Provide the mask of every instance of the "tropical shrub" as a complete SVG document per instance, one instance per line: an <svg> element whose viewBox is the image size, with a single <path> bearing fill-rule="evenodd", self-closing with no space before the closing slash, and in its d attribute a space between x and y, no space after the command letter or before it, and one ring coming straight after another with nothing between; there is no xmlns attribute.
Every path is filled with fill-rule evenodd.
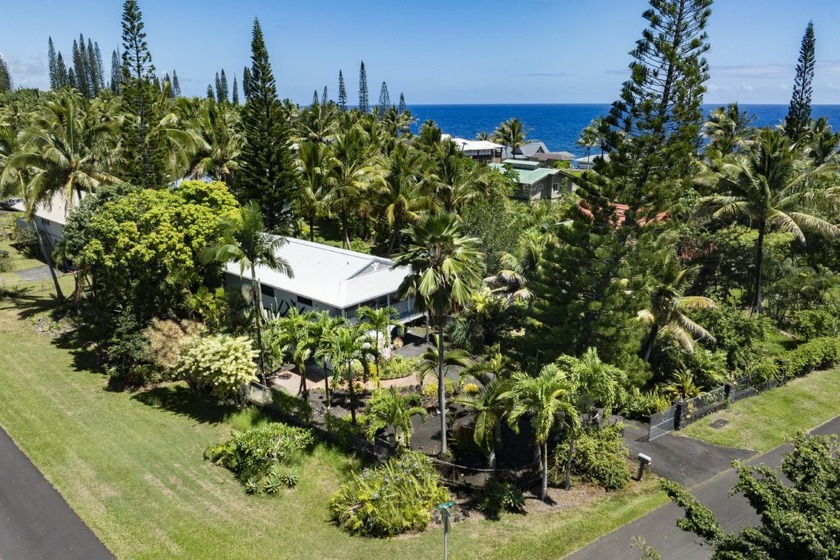
<svg viewBox="0 0 840 560"><path fill-rule="evenodd" d="M314 440L310 431L280 423L272 423L242 432L234 432L230 440L207 448L204 453L205 459L229 469L249 493L263 493L272 494L284 487L295 487L299 476L295 468L304 452L312 446Z"/></svg>
<svg viewBox="0 0 840 560"><path fill-rule="evenodd" d="M670 398L657 389L643 392L634 386L626 395L624 404L621 408L622 414L628 418L638 420L642 420L651 415L665 410L671 406L672 402Z"/></svg>
<svg viewBox="0 0 840 560"><path fill-rule="evenodd" d="M380 380L386 380L402 378L412 375L418 367L418 358L405 358L401 356L395 356L389 360L385 361L381 364Z"/></svg>
<svg viewBox="0 0 840 560"><path fill-rule="evenodd" d="M195 337L185 342L175 370L177 378L185 380L193 390L209 389L212 394L220 398L235 397L239 392L241 386L257 380L256 373L257 369L254 360L257 354L252 348L251 341L246 337L234 337L227 335L213 335L201 338Z"/></svg>
<svg viewBox="0 0 840 560"><path fill-rule="evenodd" d="M716 342L715 349L726 353L728 366L732 369L744 370L760 353L760 346L772 328L772 322L765 316L750 315L748 312L721 304L718 308L698 311L691 317L705 326L715 336Z"/></svg>
<svg viewBox="0 0 840 560"><path fill-rule="evenodd" d="M498 519L501 512L505 511L513 513L520 513L524 512L525 503L522 491L509 482L502 482L494 479L487 482L477 495L475 505L476 509L481 512L489 519Z"/></svg>
<svg viewBox="0 0 840 560"><path fill-rule="evenodd" d="M422 531L427 527L434 506L451 499L449 491L440 484L438 475L429 458L418 452L407 452L376 468L366 468L359 473L354 473L349 481L341 485L340 490L329 500L332 519L343 529L352 534L375 537L389 537L409 531Z"/></svg>
<svg viewBox="0 0 840 560"><path fill-rule="evenodd" d="M830 312L820 309L802 310L794 313L790 325L790 330L800 338L805 340L809 340L820 337L836 336L840 327L840 322L836 316Z"/></svg>
<svg viewBox="0 0 840 560"><path fill-rule="evenodd" d="M623 440L623 425L619 423L611 426L585 431L575 440L575 452L572 463L572 473L589 482L597 484L607 490L621 489L628 484L632 476L627 461L629 450ZM559 484L564 480L566 463L568 455L568 442L564 441L556 448L551 473L554 483Z"/></svg>
<svg viewBox="0 0 840 560"><path fill-rule="evenodd" d="M840 338L831 338L826 337L814 339L801 345L787 355L783 367L786 376L790 378L807 374L814 370L832 367L840 363Z"/></svg>

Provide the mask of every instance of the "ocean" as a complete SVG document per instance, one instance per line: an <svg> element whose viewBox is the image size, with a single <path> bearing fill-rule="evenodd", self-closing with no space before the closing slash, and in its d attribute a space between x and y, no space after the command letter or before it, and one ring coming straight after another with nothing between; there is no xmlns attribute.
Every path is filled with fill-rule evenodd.
<svg viewBox="0 0 840 560"><path fill-rule="evenodd" d="M567 151L582 157L586 151L575 144L582 130L595 118L607 114L610 104L525 104L489 105L409 105L409 110L417 120L414 126L415 132L425 120L434 120L444 133L457 137L472 139L483 130L490 133L501 123L516 116L524 123L527 133L527 139L543 141L551 151ZM788 111L788 105L758 105L740 104L740 108L755 116L753 127L775 126L782 122ZM840 105L812 105L812 118L826 117L836 130L840 131ZM720 106L710 104L703 106L706 114Z"/></svg>

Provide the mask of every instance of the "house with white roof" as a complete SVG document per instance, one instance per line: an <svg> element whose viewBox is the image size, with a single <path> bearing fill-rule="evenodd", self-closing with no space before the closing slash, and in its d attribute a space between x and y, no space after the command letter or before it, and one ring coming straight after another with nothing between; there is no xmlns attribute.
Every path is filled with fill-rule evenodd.
<svg viewBox="0 0 840 560"><path fill-rule="evenodd" d="M293 306L300 311L328 311L331 315L354 319L357 309L363 305L374 308L393 307L399 312L399 322L404 323L420 318L423 314L414 310L414 297L400 299L397 294L399 287L410 271L410 267L393 267L393 260L294 238L287 238L287 242L278 249L278 256L288 262L293 272L292 278L264 266L257 266L256 274L261 286L262 305L271 315L284 316ZM240 265L232 261L225 268L226 284L233 287L251 284L250 270L246 269L240 277Z"/></svg>
<svg viewBox="0 0 840 560"><path fill-rule="evenodd" d="M504 145L484 140L469 140L452 136L448 134L441 134L441 140L450 140L455 143L461 152L472 159L485 163L497 163L502 161L502 154L505 149Z"/></svg>

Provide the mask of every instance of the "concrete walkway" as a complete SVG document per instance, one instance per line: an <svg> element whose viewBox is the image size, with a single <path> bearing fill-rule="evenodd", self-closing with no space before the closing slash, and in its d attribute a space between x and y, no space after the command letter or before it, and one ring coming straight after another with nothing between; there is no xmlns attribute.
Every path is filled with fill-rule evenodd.
<svg viewBox="0 0 840 560"><path fill-rule="evenodd" d="M678 529L675 523L682 515L682 509L670 503L645 516L606 535L580 550L568 556L566 560L638 560L641 552L632 546L634 536L641 536L661 553L663 560L708 560L713 553L709 548L701 545L697 536ZM729 497L729 488L738 480L734 469L728 469L691 489L693 495L716 514L723 529L732 532L758 523L758 517L741 494ZM781 464L782 457L792 449L792 445L786 444L761 455L756 456L744 462L751 464L763 464L776 468ZM810 432L817 435L840 434L840 416ZM693 440L680 437L676 443L683 444Z"/></svg>
<svg viewBox="0 0 840 560"><path fill-rule="evenodd" d="M0 560L97 560L114 558L91 531L2 429L0 429Z"/></svg>

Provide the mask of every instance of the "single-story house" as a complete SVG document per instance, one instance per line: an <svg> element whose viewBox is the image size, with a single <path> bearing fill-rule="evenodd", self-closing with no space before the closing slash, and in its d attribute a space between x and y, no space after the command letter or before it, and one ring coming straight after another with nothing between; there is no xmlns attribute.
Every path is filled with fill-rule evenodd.
<svg viewBox="0 0 840 560"><path fill-rule="evenodd" d="M574 154L564 151L554 152L539 153L532 157L531 159L547 165L552 165L559 161L566 161L570 162L575 159Z"/></svg>
<svg viewBox="0 0 840 560"><path fill-rule="evenodd" d="M578 158L574 160L574 165L577 169L586 170L591 170L595 164L598 159L602 159L606 162L610 162L610 158L609 154L604 154L603 156L600 154L591 154L591 155Z"/></svg>
<svg viewBox="0 0 840 560"><path fill-rule="evenodd" d="M502 153L505 149L504 145L484 140L469 140L451 136L447 134L442 134L440 139L445 140L449 139L454 142L463 154L470 158L483 163L498 163L502 161Z"/></svg>
<svg viewBox="0 0 840 560"><path fill-rule="evenodd" d="M524 160L506 160L501 164L491 164L490 167L504 172L506 165L517 174L517 179L520 188L514 193L514 197L531 202L539 200L548 200L560 198L564 193L571 193L574 188L573 182L558 169L542 167L539 162Z"/></svg>
<svg viewBox="0 0 840 560"><path fill-rule="evenodd" d="M400 299L397 294L398 288L410 271L409 267L393 267L394 262L389 259L295 238L287 238L287 242L278 249L278 256L283 258L291 267L293 274L291 278L265 266L257 266L256 274L261 286L262 305L270 315L283 316L294 306L300 311L328 311L331 316L339 316L353 320L358 308L364 306L375 308L394 307L399 314L399 320L402 324L419 318L424 315L414 309L414 297ZM233 287L250 285L251 279L249 268L240 275L240 265L232 261L225 267L226 285Z"/></svg>

